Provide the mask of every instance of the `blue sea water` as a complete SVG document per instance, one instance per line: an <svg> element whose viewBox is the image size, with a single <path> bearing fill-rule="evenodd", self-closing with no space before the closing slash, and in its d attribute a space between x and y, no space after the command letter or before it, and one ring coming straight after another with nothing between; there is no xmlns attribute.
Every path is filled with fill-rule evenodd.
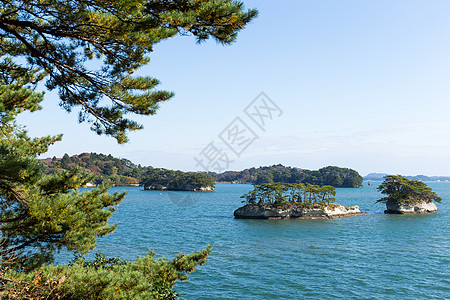
<svg viewBox="0 0 450 300"><path fill-rule="evenodd" d="M149 249L154 249L158 257L164 256L170 259L180 252L187 253L202 249L209 244L213 245L213 251L206 264L190 275L190 280L176 284L182 299L450 299L450 182L426 183L443 198L442 204L437 204L439 213L423 215L384 215L384 204L375 203L381 196L376 189L377 184L356 189L337 189L337 203L345 205L357 205L370 215L328 220L250 220L234 219L233 211L242 205L240 195L252 189L252 185L217 184L215 192L198 193L145 191L140 187L112 189L126 190L128 194L112 217L111 222L119 224L115 233L99 239L97 251L110 255L132 260L139 255L145 255ZM67 255L62 254L57 258L60 262L68 259Z"/></svg>

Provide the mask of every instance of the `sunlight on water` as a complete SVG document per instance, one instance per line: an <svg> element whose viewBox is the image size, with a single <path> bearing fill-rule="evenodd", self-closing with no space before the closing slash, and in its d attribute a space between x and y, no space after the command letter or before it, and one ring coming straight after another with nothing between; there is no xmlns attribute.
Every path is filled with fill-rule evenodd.
<svg viewBox="0 0 450 300"><path fill-rule="evenodd" d="M337 203L347 205L359 205L361 210L371 215L331 220L237 220L233 218L233 211L242 205L239 196L251 189L252 185L217 184L215 192L197 194L144 191L140 188L117 188L113 190L126 190L128 194L111 220L119 224L117 231L112 235L99 239L97 251L129 259L146 254L149 249L154 249L158 257L165 256L169 258L180 252L192 252L212 243L213 251L207 263L191 275L190 280L176 285L182 299L326 299L441 299L450 298L450 220L450 183L428 183L443 199L443 203L438 205L438 213L427 215L383 215L384 206L374 202L381 197L374 185L356 189L337 189ZM67 261L72 255L61 253L58 258L59 262Z"/></svg>

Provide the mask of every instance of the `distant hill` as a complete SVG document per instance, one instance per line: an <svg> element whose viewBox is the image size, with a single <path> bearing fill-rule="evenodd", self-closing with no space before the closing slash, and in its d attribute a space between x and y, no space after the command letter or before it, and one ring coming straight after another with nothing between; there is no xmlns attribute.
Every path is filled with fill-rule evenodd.
<svg viewBox="0 0 450 300"><path fill-rule="evenodd" d="M183 172L174 173L170 170L154 168L150 166L145 167L137 165L126 159L120 159L109 155L93 153L83 153L78 155L70 156L66 154L61 158L52 157L54 158L41 159L43 169L46 174L53 173L59 170L69 170L75 167L81 168L91 173L97 175L93 183L99 184L106 180L111 180L116 186L139 185L144 184L148 186L152 185L148 178L156 178L159 176L161 180L154 184L159 184L175 173L179 178ZM246 169L242 171L228 171L220 174L209 172L208 175L212 176L216 182L222 182L258 184L275 182L296 183L307 183L321 186L324 185L330 185L336 187L361 187L363 179L355 170L333 166L329 166L318 170L309 170L291 167L287 167L280 164L277 165ZM192 173L184 173L196 182L209 182L209 176L198 178ZM161 175L165 178L163 181Z"/></svg>
<svg viewBox="0 0 450 300"><path fill-rule="evenodd" d="M413 176L403 176L406 178L411 180L428 181L450 181L450 176L431 176L419 175L415 175ZM371 173L363 177L364 180L369 180L380 181L384 180L384 176L389 175L391 174L383 173Z"/></svg>
<svg viewBox="0 0 450 300"><path fill-rule="evenodd" d="M102 183L105 180L111 180L116 186L137 185L140 183L141 177L148 168L137 165L126 159L120 159L109 155L93 153L83 153L79 155L70 156L66 154L61 158L52 157L54 158L41 159L42 165L46 174L53 173L59 170L69 170L75 167L78 167L84 170L97 175L93 183L98 184Z"/></svg>
<svg viewBox="0 0 450 300"><path fill-rule="evenodd" d="M403 176L411 180L432 181L450 181L450 177L448 176L429 176L421 175L418 175L414 176Z"/></svg>
<svg viewBox="0 0 450 300"><path fill-rule="evenodd" d="M242 171L228 171L220 174L214 173L209 173L219 182L225 182L240 183L257 184L278 182L291 183L307 183L321 186L324 185L328 185L336 187L361 187L363 179L355 170L333 166L329 166L318 170L309 170L284 166L280 164L279 165L267 166L263 167L246 169Z"/></svg>

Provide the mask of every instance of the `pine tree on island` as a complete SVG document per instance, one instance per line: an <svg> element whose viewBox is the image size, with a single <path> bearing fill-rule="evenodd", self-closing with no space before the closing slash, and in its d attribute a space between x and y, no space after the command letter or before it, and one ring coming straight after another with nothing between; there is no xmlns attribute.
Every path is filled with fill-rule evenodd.
<svg viewBox="0 0 450 300"><path fill-rule="evenodd" d="M336 189L332 186L322 186L299 183L276 183L255 185L253 190L248 193L243 195L245 206L238 209L234 212L235 218L260 219L289 219L293 218L297 219L318 218L334 218L366 214L361 212L358 206L345 206L333 203L335 202Z"/></svg>
<svg viewBox="0 0 450 300"><path fill-rule="evenodd" d="M384 179L383 183L377 188L381 193L387 195L387 196L377 201L386 204L386 208L385 213L390 214L422 213L429 213L436 212L437 208L433 201L439 203L443 200L422 181L414 180L410 180L400 175L386 175Z"/></svg>

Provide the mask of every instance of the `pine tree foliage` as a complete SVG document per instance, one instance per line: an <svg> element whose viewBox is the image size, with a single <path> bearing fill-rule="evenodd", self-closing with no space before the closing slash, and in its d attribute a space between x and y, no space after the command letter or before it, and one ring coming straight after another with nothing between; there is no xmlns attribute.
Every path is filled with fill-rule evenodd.
<svg viewBox="0 0 450 300"><path fill-rule="evenodd" d="M388 195L376 201L380 202L392 204L402 204L426 202L428 203L434 201L439 203L443 200L435 192L422 181L408 179L400 175L388 175L384 177L384 181L379 185L377 189L383 194Z"/></svg>
<svg viewBox="0 0 450 300"><path fill-rule="evenodd" d="M141 125L131 119L128 115L153 115L160 103L171 98L173 93L156 89L160 81L149 76L133 76L134 72L149 62L149 57L154 45L163 40L178 35L193 35L199 43L211 38L224 45L232 43L240 30L257 15L256 10L245 10L242 2L229 0L116 0L112 1L96 0L67 1L55 0L0 0L0 299L173 299L177 297L173 287L178 279L186 279L186 274L194 270L196 266L203 263L210 252L210 248L185 256L181 254L171 261L165 259L155 260L153 252L133 262L124 262L113 259L100 258L93 262L87 262L80 258L71 265L51 266L54 251L63 248L83 253L96 248L96 238L113 232L116 226L107 222L124 194L107 192L109 184L81 193L78 189L94 178L79 169L65 170L46 175L42 171L37 156L47 151L48 147L61 139L61 135L30 138L25 130L14 121L21 112L39 110L45 93L37 90L39 83L45 82L46 89L59 91L60 106L69 111L79 109L79 122L88 121L95 132L112 136L120 143L127 142L127 131L141 129Z"/></svg>
<svg viewBox="0 0 450 300"><path fill-rule="evenodd" d="M187 274L193 271L198 265L203 265L212 248L209 246L204 250L188 255L179 254L176 258L170 261L164 258L156 261L152 250L146 256L137 258L134 262L123 261L115 257L110 259L98 254L94 261L85 261L82 257L67 265L55 266L51 265L45 266L33 272L21 273L11 270L6 271L4 276L0 276L0 280L5 278L9 279L2 294L12 299L89 299L178 299L178 293L172 289L177 281L187 279Z"/></svg>
<svg viewBox="0 0 450 300"><path fill-rule="evenodd" d="M288 204L295 204L296 206L307 207L311 207L316 205L323 206L329 205L335 202L335 198L336 192L334 186L321 186L299 183L282 183L279 182L275 183L267 183L259 185L255 185L253 190L241 196L246 204L258 204L262 205L266 204L270 204L274 206L282 206Z"/></svg>
<svg viewBox="0 0 450 300"><path fill-rule="evenodd" d="M23 268L30 269L51 261L54 250L64 247L84 253L95 248L97 237L110 233L115 229L115 225L106 225L115 207L124 197L124 193L108 194L107 190L110 186L104 185L94 190L82 193L77 192L77 188L83 186L92 179L92 175L88 175L77 169L59 172L48 176L44 175L38 161L35 157L46 151L50 145L61 137L48 137L32 139L28 138L25 132L21 131L14 132L14 127L2 126L2 130L8 138L0 139L0 225L1 234L0 267L10 262Z"/></svg>
<svg viewBox="0 0 450 300"><path fill-rule="evenodd" d="M174 93L155 89L159 83L158 79L148 76L132 76L135 71L149 62L149 55L154 45L165 39L178 35L194 35L199 43L211 38L222 44L229 44L235 41L238 32L258 14L256 10L245 10L241 1L221 0L117 0L113 1L97 0L68 1L54 0L40 0L22 1L0 0L0 71L7 82L17 73L29 73L28 83L35 83L46 78L46 87L50 90L57 89L61 100L60 105L69 112L74 107L80 107L79 120L91 122L91 129L100 134L113 135L120 143L127 142L126 131L141 129L141 125L125 116L127 114L150 115L155 114L159 104L171 98Z"/></svg>

